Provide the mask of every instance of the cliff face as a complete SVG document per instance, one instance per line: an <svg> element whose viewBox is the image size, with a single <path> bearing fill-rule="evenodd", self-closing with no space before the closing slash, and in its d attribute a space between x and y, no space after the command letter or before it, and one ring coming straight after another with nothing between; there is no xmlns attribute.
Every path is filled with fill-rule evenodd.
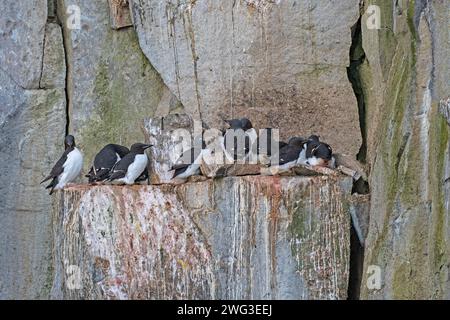
<svg viewBox="0 0 450 320"><path fill-rule="evenodd" d="M44 191L40 190L39 183L43 178L41 174L49 169L60 154L63 145L62 140L56 137L64 136L66 123L65 64L61 30L57 24L47 23L47 8L44 1L33 0L24 2L10 1L1 1L0 8L2 15L0 22L0 157L2 165L2 182L0 189L0 298L14 297L18 298L23 296L33 298L48 296L52 275L49 269L51 261L51 200Z"/></svg>
<svg viewBox="0 0 450 320"><path fill-rule="evenodd" d="M357 158L367 167L369 188L355 184L353 191L370 191L370 195L354 197L348 205L358 233L364 242L364 266L354 267L361 258L352 256L351 286L361 288L361 298L450 298L449 264L450 160L449 124L450 64L450 2L418 0L381 1L280 1L262 0L210 1L130 0L130 9L115 8L106 0L32 0L26 1L2 0L0 6L0 156L3 182L0 186L0 298L93 297L176 297L345 298L348 275L348 222L339 208L347 211L348 182L306 178L282 178L275 184L261 177L227 179L172 186L70 188L50 199L39 183L61 153L64 134L74 133L85 156L85 170L97 149L109 142L128 144L145 139L141 129L142 119L184 111L212 126L221 125L220 117L249 116L258 127L279 127L283 136L316 132L332 144L335 150ZM84 283L83 290L68 290L66 262L81 267ZM67 23L75 14L73 4L80 12L80 28L69 28ZM295 227L304 214L314 222L309 229ZM338 258L318 264L307 257L327 257L336 253ZM372 28L377 12L381 15L379 28ZM176 206L167 209L164 198ZM334 249L339 240L345 250ZM330 246L318 244L324 238Z"/></svg>
<svg viewBox="0 0 450 320"><path fill-rule="evenodd" d="M214 1L132 0L132 11L136 30L141 48L168 87L180 100L188 113L205 121L211 126L221 126L223 118L248 116L257 127L281 128L282 139L295 135L308 135L312 132L320 132L321 137L333 145L337 151L355 156L361 144L361 136L358 119L357 103L347 76L351 38L350 29L358 19L359 11L358 0L321 1Z"/></svg>
<svg viewBox="0 0 450 320"><path fill-rule="evenodd" d="M388 4L384 1L373 1L381 7L383 28L379 31L367 29L367 16L363 16L359 51L355 49L353 59L359 59L358 69L361 98L363 102L365 130L367 138L367 162L370 169L371 202L369 231L366 246L364 276L362 286L362 298L407 298L426 299L449 298L450 229L449 220L450 207L449 203L450 143L448 138L450 126L439 112L439 101L450 94L450 33L449 29L450 1L400 1ZM380 267L380 288L368 288L366 284L372 274L369 270L370 266Z"/></svg>
<svg viewBox="0 0 450 320"><path fill-rule="evenodd" d="M351 178L345 177L235 177L176 185L119 187L109 186L90 187L76 186L59 193L55 198L54 219L56 278L52 292L53 298L90 299L104 298L113 299L215 299L346 299L347 293L349 262L349 237L350 219L348 212ZM78 274L82 287L72 287Z"/></svg>

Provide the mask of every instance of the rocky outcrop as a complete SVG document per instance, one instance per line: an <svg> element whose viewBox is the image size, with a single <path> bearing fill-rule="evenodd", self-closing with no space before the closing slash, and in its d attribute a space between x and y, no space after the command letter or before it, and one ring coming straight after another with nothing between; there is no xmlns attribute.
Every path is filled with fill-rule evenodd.
<svg viewBox="0 0 450 320"><path fill-rule="evenodd" d="M371 201L370 212L370 223L365 249L365 264L360 298L393 298L438 299L449 298L449 238L450 188L448 180L450 171L449 152L449 127L444 118L438 113L439 100L448 97L450 90L449 27L449 1L417 1L372 1L380 10L383 26L380 30L367 28L367 16L363 16L360 40L360 64L358 69L365 108L365 129L367 136L367 161L370 168ZM379 272L373 273L376 267Z"/></svg>
<svg viewBox="0 0 450 320"><path fill-rule="evenodd" d="M5 0L0 3L0 10L2 14L0 21L0 157L2 164L2 182L0 190L0 298L41 298L48 297L52 275L51 264L51 200L39 184L45 174L51 167L62 151L62 138L65 134L66 112L66 103L64 87L65 65L61 42L57 43L61 37L61 30L58 25L47 23L47 8L42 1L13 1Z"/></svg>
<svg viewBox="0 0 450 320"><path fill-rule="evenodd" d="M114 186L75 186L58 193L55 199L54 219L55 249L55 280L52 292L53 298L88 299L201 299L345 299L347 294L349 263L349 239L350 217L347 210L351 186L351 177L270 177L254 176L250 177L233 177L179 185L139 186L126 187Z"/></svg>
<svg viewBox="0 0 450 320"><path fill-rule="evenodd" d="M338 151L355 156L361 144L357 103L347 76L351 38L350 28L358 21L358 0L349 0L333 2L325 1L230 1L212 1L132 0L133 17L141 48L169 88L179 99L189 113L213 127L222 126L220 118L227 117L247 116L260 128L268 127L281 128L282 138L294 135L306 135L317 132Z"/></svg>
<svg viewBox="0 0 450 320"><path fill-rule="evenodd" d="M39 83L41 75L46 23L47 19L47 8L46 4L38 0L32 0L24 2L20 2L11 0L5 0L0 3L0 9L2 13L2 18L0 22L0 46L1 50L0 59L0 65L2 70L20 87L26 89L34 89L39 88Z"/></svg>

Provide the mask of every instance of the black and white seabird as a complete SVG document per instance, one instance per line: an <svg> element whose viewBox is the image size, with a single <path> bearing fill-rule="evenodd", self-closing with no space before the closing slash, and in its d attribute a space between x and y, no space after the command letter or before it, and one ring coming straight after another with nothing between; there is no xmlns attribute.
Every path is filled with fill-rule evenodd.
<svg viewBox="0 0 450 320"><path fill-rule="evenodd" d="M128 148L120 145L114 144L108 144L99 151L95 157L93 165L90 169L89 174L85 176L89 178L89 183L100 182L105 180L109 178L110 172L116 163L121 160L124 156L130 152Z"/></svg>
<svg viewBox="0 0 450 320"><path fill-rule="evenodd" d="M305 142L305 139L301 137L293 137L289 139L287 144L281 147L278 154L274 155L275 159L279 162L275 167L280 171L286 171L296 165Z"/></svg>
<svg viewBox="0 0 450 320"><path fill-rule="evenodd" d="M83 163L83 156L75 144L75 140L72 135L68 135L65 139L65 150L63 154L52 169L50 173L41 183L43 183L51 179L52 179L51 183L45 188L50 190L50 196L54 190L60 189L64 188L64 186L73 181L78 177L81 172Z"/></svg>
<svg viewBox="0 0 450 320"><path fill-rule="evenodd" d="M278 154L279 150L284 147L288 145L288 143L275 139L272 128L264 128L260 133L257 139L257 143L258 161L262 164L269 164L272 154Z"/></svg>
<svg viewBox="0 0 450 320"><path fill-rule="evenodd" d="M335 168L334 160L332 148L327 144L320 141L318 136L312 134L304 144L300 155L297 163L305 165L316 166L328 167Z"/></svg>
<svg viewBox="0 0 450 320"><path fill-rule="evenodd" d="M175 162L170 169L170 171L174 171L173 174L172 179L186 179L192 176L201 174L200 167L202 159L203 154L206 149L206 145L204 140L202 140L202 149L199 146L191 148L183 153Z"/></svg>
<svg viewBox="0 0 450 320"><path fill-rule="evenodd" d="M253 151L253 145L257 143L257 134L251 122L248 118L243 118L239 119L224 120L229 126L228 130L224 133L223 148L228 160L230 158L234 161L240 160L241 161L246 161L248 157L250 152ZM235 139L237 130L242 130L245 135L242 147L240 147L238 142ZM227 136L230 136L229 130L233 130L236 132L231 132L231 137L236 141L230 146L227 145Z"/></svg>
<svg viewBox="0 0 450 320"><path fill-rule="evenodd" d="M253 126L250 120L249 119L244 117L244 118L239 119L223 120L229 125L229 129L238 130L236 129L241 129L245 131L249 130L253 128Z"/></svg>
<svg viewBox="0 0 450 320"><path fill-rule="evenodd" d="M129 153L124 156L121 160L116 163L112 169L108 181L115 181L119 183L129 184L134 184L137 179L147 170L148 158L145 152L146 149L151 147L153 145L138 143L132 145Z"/></svg>

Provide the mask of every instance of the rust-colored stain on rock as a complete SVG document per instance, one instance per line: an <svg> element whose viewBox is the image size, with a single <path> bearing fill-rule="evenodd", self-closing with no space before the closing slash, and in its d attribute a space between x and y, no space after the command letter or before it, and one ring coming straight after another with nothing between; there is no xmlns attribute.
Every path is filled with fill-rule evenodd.
<svg viewBox="0 0 450 320"><path fill-rule="evenodd" d="M100 298L117 299L252 299L281 298L306 299L345 298L348 279L349 245L348 241L349 219L344 207L351 190L351 177L316 177L244 176L194 182L177 185L99 186L74 185L59 193L59 201L55 201L55 242L59 249L55 253L55 270L54 297L81 299ZM81 290L68 290L66 284L69 279L66 265L76 265L81 270L83 286ZM315 228L306 233L304 228ZM335 252L337 244L342 248Z"/></svg>

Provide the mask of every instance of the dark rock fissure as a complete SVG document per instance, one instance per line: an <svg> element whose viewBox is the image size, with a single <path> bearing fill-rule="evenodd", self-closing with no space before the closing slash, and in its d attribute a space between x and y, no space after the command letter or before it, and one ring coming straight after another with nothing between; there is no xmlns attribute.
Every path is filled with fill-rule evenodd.
<svg viewBox="0 0 450 320"><path fill-rule="evenodd" d="M38 86L39 89L44 89L41 84L44 71L45 50L46 44L47 38L46 40L47 30L47 25L44 30L43 44L42 51L42 56L40 70L40 74ZM47 23L48 25L48 21L47 19Z"/></svg>
<svg viewBox="0 0 450 320"><path fill-rule="evenodd" d="M350 237L350 267L348 288L347 295L347 300L360 300L360 291L362 279L363 272L364 258L364 248L361 244L353 224L351 224Z"/></svg>
<svg viewBox="0 0 450 320"><path fill-rule="evenodd" d="M65 63L66 67L65 84L64 88L65 92L66 106L66 118L65 135L69 135L70 121L70 103L69 82L70 66L68 54L68 47L69 45L66 33L67 31L61 17L62 12L59 12L59 8L58 5L60 4L58 0L48 0L49 9L49 13L51 8L53 22L58 24L61 27L64 52Z"/></svg>
<svg viewBox="0 0 450 320"><path fill-rule="evenodd" d="M350 50L350 65L347 69L348 78L351 84L357 100L359 117L360 126L362 138L362 143L357 158L360 162L364 163L366 162L367 148L367 140L365 112L366 107L359 70L360 65L362 65L366 58L362 45L361 16L356 23L351 29L352 37L352 42Z"/></svg>
<svg viewBox="0 0 450 320"><path fill-rule="evenodd" d="M357 100L360 127L362 139L362 143L359 151L357 155L357 160L363 163L366 163L367 151L366 109L363 87L360 74L360 66L364 63L366 56L362 46L362 31L361 27L362 17L362 11L359 18L351 29L352 41L349 54L350 64L347 70L347 74ZM360 290L363 272L364 254L364 249L359 240L355 229L352 223L350 230L350 264L348 290L347 295L347 299L352 300L359 300L360 296ZM364 194L368 194L370 190L368 182L361 178L353 183L352 193Z"/></svg>

